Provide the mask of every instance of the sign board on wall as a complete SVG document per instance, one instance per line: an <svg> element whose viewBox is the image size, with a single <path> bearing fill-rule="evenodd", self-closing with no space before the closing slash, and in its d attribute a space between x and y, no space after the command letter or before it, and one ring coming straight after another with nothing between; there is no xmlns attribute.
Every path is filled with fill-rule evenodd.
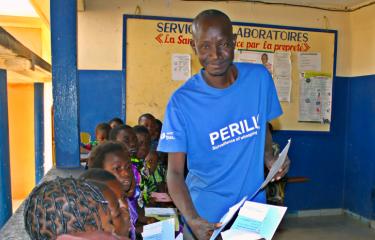
<svg viewBox="0 0 375 240"><path fill-rule="evenodd" d="M128 124L136 124L139 115L148 112L153 113L158 119L163 119L165 108L170 96L185 81L173 81L173 72L171 60L173 55L191 55L190 71L192 76L200 70L200 65L198 60L190 46L191 36L191 19L143 16L124 15L124 67L126 75L126 115ZM312 29L292 27L257 24L234 22L234 31L237 35L236 52L249 53L253 52L262 53L269 53L274 57L273 53L290 52L291 72L290 100L282 103L284 114L273 123L274 129L289 130L329 131L329 124L312 123L299 121L300 76L299 72L298 53L319 53L321 71L335 76L336 36L338 32L331 30Z"/></svg>

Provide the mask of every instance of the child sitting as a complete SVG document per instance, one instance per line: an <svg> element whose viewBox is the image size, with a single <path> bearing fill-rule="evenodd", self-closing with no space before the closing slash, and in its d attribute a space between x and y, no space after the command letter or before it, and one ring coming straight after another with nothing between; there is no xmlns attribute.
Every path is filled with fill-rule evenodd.
<svg viewBox="0 0 375 240"><path fill-rule="evenodd" d="M111 129L110 125L107 123L101 123L97 125L95 129L95 137L96 139L88 144L83 146L85 149L90 151L96 146L104 142L109 139L109 133Z"/></svg>
<svg viewBox="0 0 375 240"><path fill-rule="evenodd" d="M97 168L92 168L80 175L81 180L82 179L95 182L100 182L104 184L110 188L115 194L118 200L120 205L120 209L122 212L125 222L128 223L125 228L127 231L127 235L133 240L135 239L135 227L132 222L130 218L128 203L128 199L122 185L116 177L110 172L103 169Z"/></svg>
<svg viewBox="0 0 375 240"><path fill-rule="evenodd" d="M141 176L136 168L130 160L129 154L125 144L120 142L108 141L94 149L90 156L88 164L89 168L101 168L112 173L122 183L125 194L128 198L130 217L133 224L135 225L138 220L143 223L150 223L146 221L150 219L145 219L142 213L141 208L144 206L142 197L140 197L141 190L140 188ZM140 228L137 232L141 232ZM138 216L140 212L142 215Z"/></svg>
<svg viewBox="0 0 375 240"><path fill-rule="evenodd" d="M116 117L116 118L111 119L109 122L109 124L111 128L112 129L120 125L124 125L124 123L121 119Z"/></svg>
<svg viewBox="0 0 375 240"><path fill-rule="evenodd" d="M142 114L138 119L138 124L147 128L151 137L151 150L156 151L158 143L158 140L156 130L156 125L155 118L152 114L148 113L144 113L146 114Z"/></svg>
<svg viewBox="0 0 375 240"><path fill-rule="evenodd" d="M122 217L121 213L118 208L118 203L116 202L114 193L107 187L103 185L99 188L95 185L87 181L70 178L56 178L58 179L43 182L33 189L26 201L24 211L24 222L26 230L31 239L56 239L59 235L85 232L89 234L100 231L122 235L122 229L124 229L123 221L116 221L118 216Z"/></svg>
<svg viewBox="0 0 375 240"><path fill-rule="evenodd" d="M141 160L144 161L150 152L151 137L147 128L143 126L139 125L138 125L134 127L133 128L133 129L138 141L138 151L136 157Z"/></svg>
<svg viewBox="0 0 375 240"><path fill-rule="evenodd" d="M137 137L135 133L131 127L127 125L121 125L111 130L110 135L110 139L114 141L118 141L124 143L129 153L130 153L131 161L136 167L139 172L143 167L143 162L141 161L137 158L138 147L138 141Z"/></svg>
<svg viewBox="0 0 375 240"><path fill-rule="evenodd" d="M138 125L132 128L135 132L139 143L139 146L137 156L140 160L144 162L144 166L141 170L142 180L143 197L145 201L146 205L150 202L150 194L153 192L165 192L165 172L159 167L158 160L158 156L155 151L150 151L150 147L151 137L146 127Z"/></svg>
<svg viewBox="0 0 375 240"><path fill-rule="evenodd" d="M140 195L140 191L137 180L134 175L133 167L129 157L129 153L123 143L118 142L108 141L94 149L90 156L88 163L88 168L100 168L110 172L119 180L123 187L124 194L129 200L129 207L130 215L133 225L137 220L137 200Z"/></svg>

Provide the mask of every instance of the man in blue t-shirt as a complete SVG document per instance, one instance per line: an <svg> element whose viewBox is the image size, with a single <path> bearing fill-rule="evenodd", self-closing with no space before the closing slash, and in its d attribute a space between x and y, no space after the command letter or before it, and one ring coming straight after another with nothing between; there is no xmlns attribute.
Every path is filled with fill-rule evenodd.
<svg viewBox="0 0 375 240"><path fill-rule="evenodd" d="M159 143L158 151L168 152L169 162L167 180L170 195L183 215L194 236L198 239L209 239L214 229L220 226L219 221L229 208L245 196L250 196L254 193L264 180L264 165L270 168L275 160L272 153L272 138L266 127L266 123L282 114L272 78L264 66L256 64L239 63L233 64L234 52L236 37L233 33L231 21L224 13L216 10L206 10L199 14L193 21L193 39L191 44L198 57L203 69L189 80L172 95L167 107ZM289 169L289 159L277 177L281 178ZM187 165L189 172L185 184L184 177L185 156L187 159ZM262 191L254 201L265 202L265 195Z"/></svg>

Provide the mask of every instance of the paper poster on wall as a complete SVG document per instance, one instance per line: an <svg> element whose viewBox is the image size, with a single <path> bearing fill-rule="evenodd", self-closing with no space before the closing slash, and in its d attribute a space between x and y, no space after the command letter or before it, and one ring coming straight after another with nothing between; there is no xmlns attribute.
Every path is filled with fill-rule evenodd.
<svg viewBox="0 0 375 240"><path fill-rule="evenodd" d="M243 62L254 63L263 64L268 70L272 75L273 71L273 53L265 52L252 51L236 50L235 53L235 57L234 61L237 62Z"/></svg>
<svg viewBox="0 0 375 240"><path fill-rule="evenodd" d="M313 71L320 72L321 70L321 53L317 52L299 52L298 55L298 67L299 72Z"/></svg>
<svg viewBox="0 0 375 240"><path fill-rule="evenodd" d="M172 54L172 80L179 81L185 81L191 77L191 58L190 54Z"/></svg>
<svg viewBox="0 0 375 240"><path fill-rule="evenodd" d="M291 52L276 52L274 53L273 62L273 77L278 95L279 99L279 101L285 101L290 102L291 91L292 83L292 79L291 72L292 74L291 57Z"/></svg>
<svg viewBox="0 0 375 240"><path fill-rule="evenodd" d="M331 120L332 88L332 79L330 74L321 73L317 72L306 72L301 74L300 83L300 102L299 117L299 121L312 122L318 122L326 124L329 124Z"/></svg>

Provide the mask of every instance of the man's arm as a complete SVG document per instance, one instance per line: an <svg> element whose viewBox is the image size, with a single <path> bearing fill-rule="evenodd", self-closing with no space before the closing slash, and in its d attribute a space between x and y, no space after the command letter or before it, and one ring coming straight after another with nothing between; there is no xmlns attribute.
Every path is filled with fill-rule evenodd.
<svg viewBox="0 0 375 240"><path fill-rule="evenodd" d="M182 214L195 235L199 239L209 239L212 234L214 229L220 227L220 224L209 223L205 220L200 217L196 211L184 180L185 153L179 152L181 153L168 153L168 164L167 181L169 193L175 204Z"/></svg>
<svg viewBox="0 0 375 240"><path fill-rule="evenodd" d="M268 126L268 123L266 126L267 129L266 134L265 150L264 155L264 160L265 164L268 169L268 170L272 168L273 163L277 160L278 156L273 156L272 142L272 135ZM272 179L272 181L277 180L279 180L288 172L290 164L290 160L287 156L285 161L282 167L276 175L274 179Z"/></svg>

